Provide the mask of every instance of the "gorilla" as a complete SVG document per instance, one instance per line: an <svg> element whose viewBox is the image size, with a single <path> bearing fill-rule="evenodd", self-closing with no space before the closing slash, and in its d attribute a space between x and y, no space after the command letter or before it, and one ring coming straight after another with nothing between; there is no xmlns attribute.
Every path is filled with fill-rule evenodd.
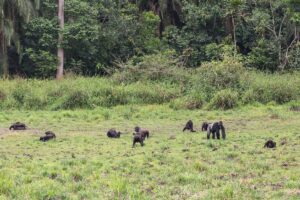
<svg viewBox="0 0 300 200"><path fill-rule="evenodd" d="M51 139L57 138L56 137L56 135L51 131L47 131L46 133L45 131L45 136L40 137L40 141L46 142L47 141Z"/></svg>
<svg viewBox="0 0 300 200"><path fill-rule="evenodd" d="M272 141L273 140L269 140L265 143L264 148L275 148L276 146L276 142Z"/></svg>
<svg viewBox="0 0 300 200"><path fill-rule="evenodd" d="M196 132L193 128L193 124L192 120L189 120L186 124L183 130L183 132L186 130L190 130L192 132Z"/></svg>
<svg viewBox="0 0 300 200"><path fill-rule="evenodd" d="M121 132L117 132L115 129L111 129L107 132L107 136L110 138L120 138L120 136L122 133Z"/></svg>
<svg viewBox="0 0 300 200"><path fill-rule="evenodd" d="M136 143L140 143L142 147L143 146L144 146L145 135L144 135L140 132L136 132L138 133L133 133L134 137L133 138L133 143L132 148L134 148Z"/></svg>
<svg viewBox="0 0 300 200"><path fill-rule="evenodd" d="M13 129L14 130L26 130L27 127L26 126L24 123L17 122L13 124L9 127L9 130Z"/></svg>
<svg viewBox="0 0 300 200"><path fill-rule="evenodd" d="M135 130L136 134L140 134L143 138L144 136L144 140L146 138L149 138L149 131L145 129L142 129L138 126L136 126L134 130Z"/></svg>
<svg viewBox="0 0 300 200"><path fill-rule="evenodd" d="M222 139L225 139L226 138L225 127L224 128L223 123L222 121L218 121L220 122L210 123L204 122L202 125L202 131L207 131L207 139L210 139L210 135L212 132L212 139L215 139L215 136L217 136L217 139L220 139L220 131L221 129Z"/></svg>

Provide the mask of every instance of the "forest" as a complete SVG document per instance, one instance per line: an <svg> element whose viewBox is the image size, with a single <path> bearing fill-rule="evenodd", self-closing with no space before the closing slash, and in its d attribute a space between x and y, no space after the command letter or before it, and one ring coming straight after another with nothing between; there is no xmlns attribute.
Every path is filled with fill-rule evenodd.
<svg viewBox="0 0 300 200"><path fill-rule="evenodd" d="M87 76L107 76L124 69L129 64L136 67L149 55L162 55L167 59L173 59L177 67L184 68L198 68L204 63L221 61L226 57L239 61L245 68L256 69L266 72L287 72L299 70L300 43L299 42L300 4L299 0L171 0L64 0L64 26L59 26L58 9L58 1L48 0L0 0L1 13L0 18L0 63L2 76L16 76L30 78L54 78L58 65L58 49L64 49L64 74L69 73Z"/></svg>

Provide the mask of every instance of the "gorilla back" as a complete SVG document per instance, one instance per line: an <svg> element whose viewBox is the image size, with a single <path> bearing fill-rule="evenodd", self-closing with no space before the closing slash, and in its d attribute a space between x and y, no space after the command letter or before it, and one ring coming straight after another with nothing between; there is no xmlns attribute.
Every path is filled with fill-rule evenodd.
<svg viewBox="0 0 300 200"><path fill-rule="evenodd" d="M9 127L10 131L11 129L16 130L26 130L26 125L23 123L17 122L13 124Z"/></svg>
<svg viewBox="0 0 300 200"><path fill-rule="evenodd" d="M222 138L222 139L226 139L226 135L225 128L222 121L218 121L220 122L210 123L204 122L202 125L202 131L207 131L207 139L210 139L210 134L212 134L212 139L215 139L216 136L218 140L219 138L220 140L220 132L221 130Z"/></svg>
<svg viewBox="0 0 300 200"><path fill-rule="evenodd" d="M40 141L46 142L46 141L56 138L56 135L51 131L47 131L46 133L45 131L45 136L40 137Z"/></svg>
<svg viewBox="0 0 300 200"><path fill-rule="evenodd" d="M115 129L111 129L107 132L107 136L110 138L120 138L121 132L117 132Z"/></svg>
<svg viewBox="0 0 300 200"><path fill-rule="evenodd" d="M265 143L264 148L275 148L276 146L276 142L272 141L273 140L269 140Z"/></svg>

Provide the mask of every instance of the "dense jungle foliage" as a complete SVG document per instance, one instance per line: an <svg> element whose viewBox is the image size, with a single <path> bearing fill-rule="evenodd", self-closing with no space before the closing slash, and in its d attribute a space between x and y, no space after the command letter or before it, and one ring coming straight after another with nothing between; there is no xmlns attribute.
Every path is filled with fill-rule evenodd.
<svg viewBox="0 0 300 200"><path fill-rule="evenodd" d="M228 56L242 63L244 67L253 68L265 71L287 71L299 69L300 56L299 30L300 14L300 3L296 0L210 0L107 0L103 1L91 0L66 0L65 5L65 27L63 31L64 40L62 45L65 51L65 71L88 76L99 75L107 75L124 68L129 63L133 66L139 67L141 62L148 56L157 54L168 55L171 51L175 59L176 67L195 68L204 63L223 60L224 56ZM55 76L57 61L58 35L61 30L58 25L57 8L57 1L49 0L0 0L1 13L0 18L0 62L2 66L1 73L26 77L46 78Z"/></svg>

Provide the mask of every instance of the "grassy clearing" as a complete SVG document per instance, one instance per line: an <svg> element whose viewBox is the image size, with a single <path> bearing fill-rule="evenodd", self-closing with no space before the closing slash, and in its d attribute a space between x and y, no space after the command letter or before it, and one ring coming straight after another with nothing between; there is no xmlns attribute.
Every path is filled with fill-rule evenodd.
<svg viewBox="0 0 300 200"><path fill-rule="evenodd" d="M55 111L0 111L0 199L100 199L156 199L300 199L300 114L289 110L289 106L271 106L247 107L226 111L202 111L171 110L166 104L161 106L118 106L110 109L100 108L93 110ZM220 141L206 140L205 133L199 131L201 121L213 121L223 119L227 128L228 136L227 141ZM133 126L138 124L150 130L151 136L144 147L131 148ZM13 121L23 121L32 129L25 132L10 132L7 128ZM37 140L45 130L53 130L57 135L57 139L43 144ZM187 119L193 119L198 132L194 134L180 132ZM119 139L108 139L105 134L107 129L114 127L126 133ZM273 150L263 148L264 141L272 137L277 143L277 148Z"/></svg>

